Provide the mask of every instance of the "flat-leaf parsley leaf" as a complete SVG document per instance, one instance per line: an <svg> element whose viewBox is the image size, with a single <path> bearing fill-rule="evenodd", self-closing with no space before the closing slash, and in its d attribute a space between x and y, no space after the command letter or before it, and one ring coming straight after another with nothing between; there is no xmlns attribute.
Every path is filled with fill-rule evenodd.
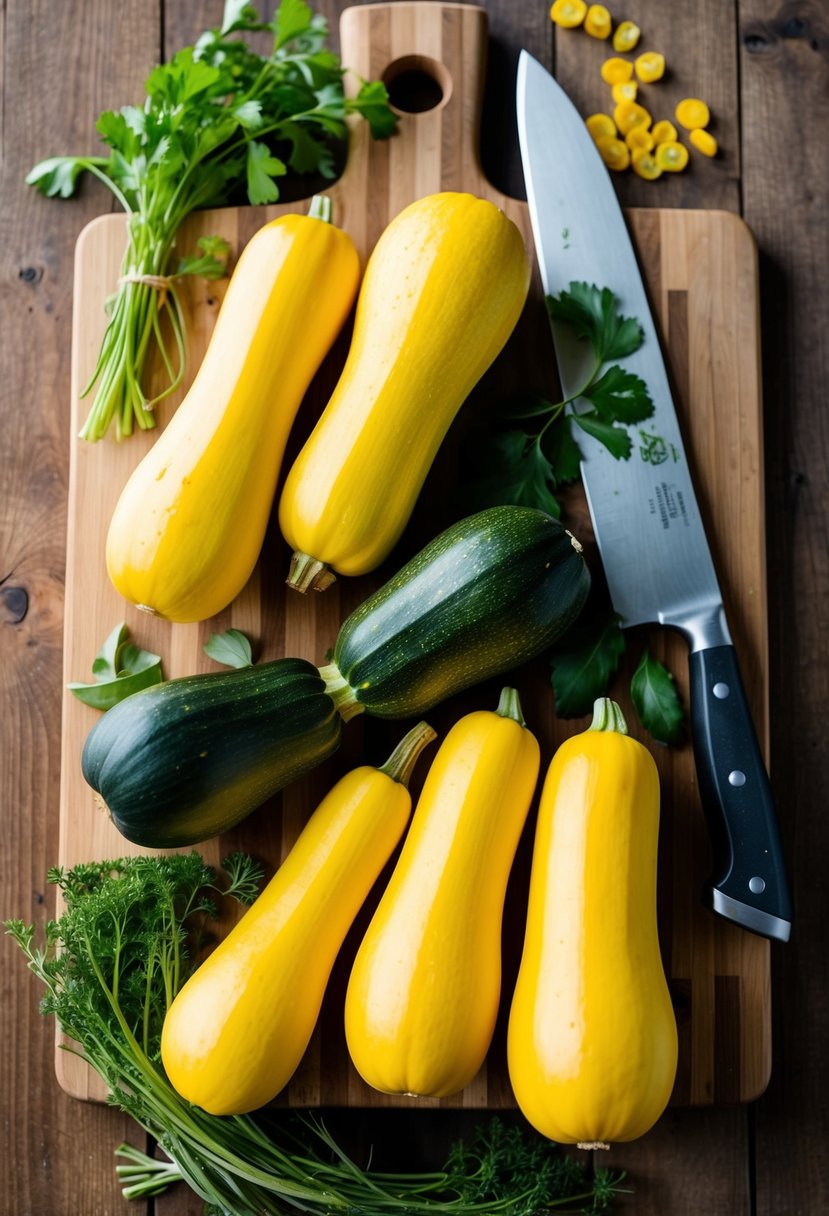
<svg viewBox="0 0 829 1216"><path fill-rule="evenodd" d="M636 711L644 725L657 741L666 744L678 742L682 735L684 723L684 712L672 673L646 649L638 666L631 679L631 695Z"/></svg>

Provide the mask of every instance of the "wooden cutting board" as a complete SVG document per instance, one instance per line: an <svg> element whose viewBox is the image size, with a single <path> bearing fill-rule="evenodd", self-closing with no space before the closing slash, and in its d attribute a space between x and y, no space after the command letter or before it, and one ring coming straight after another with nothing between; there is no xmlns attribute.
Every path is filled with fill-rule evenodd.
<svg viewBox="0 0 829 1216"><path fill-rule="evenodd" d="M767 642L756 250L750 233L737 217L725 213L653 209L628 214L662 331L750 702L761 739L767 734ZM153 441L154 433L90 445L72 438L65 622L65 680L88 679L93 656L116 623L125 619L139 644L162 655L167 677L216 669L201 648L212 632L234 626L252 637L258 659L296 654L321 664L342 618L429 538L464 512L455 499L458 454L483 406L516 389L555 393L555 366L537 279L518 329L463 410L436 462L409 527L392 558L370 577L339 581L325 594L305 598L284 588L288 549L272 525L256 573L235 603L212 621L186 627L149 619L120 600L106 579L103 544L111 513L127 476ZM365 257L389 220L412 200L432 192L461 189L492 199L518 224L533 255L526 204L501 196L482 176L477 150L487 33L484 10L458 4L398 3L349 9L341 20L342 59L366 78L384 77L403 109L399 132L390 142L373 143L363 128L355 129L344 176L331 188L335 221L349 231ZM720 920L700 905L699 892L708 870L708 847L690 748L653 748L663 784L658 907L661 939L680 1029L680 1060L674 1104L745 1101L763 1092L770 1070L769 943ZM440 1101L383 1098L364 1085L348 1061L342 1028L342 1000L350 961L372 905L365 907L337 962L314 1040L279 1104L299 1106L441 1105L496 1108L513 1105L504 1056L504 1015L520 954L532 816L511 879L504 933L504 996L502 1014L487 1065L462 1095ZM238 846L256 853L272 872L316 803L339 775L361 762L380 763L409 724L372 722L360 717L348 725L340 752L224 836L200 847L211 863ZM103 302L116 283L124 239L123 216L107 215L87 226L77 244L73 329L72 434L76 435L88 405L77 400L95 362L104 323ZM82 743L98 714L65 693L63 709L60 864L133 852L96 804L79 771ZM539 661L510 678L520 689L528 722L542 742L544 767L560 741L586 724L555 719L546 661ZM179 242L187 252L200 234L221 233L237 253L258 226L281 212L306 209L297 205L204 212L188 221ZM188 315L189 376L197 369L226 285L188 281L182 290ZM286 468L328 398L346 350L346 333L323 366L301 409L286 458ZM628 646L632 666L646 642L672 668L687 704L687 653L681 640L658 630L636 630ZM455 698L427 716L442 736L462 712L496 704L499 680ZM59 1051L56 1066L62 1087L78 1097L102 1098L101 1085L74 1056ZM595 559L589 520L581 495L573 496L567 521ZM620 680L615 692L635 723ZM160 425L171 416L175 400L159 410ZM422 761L412 789L418 791L427 762Z"/></svg>

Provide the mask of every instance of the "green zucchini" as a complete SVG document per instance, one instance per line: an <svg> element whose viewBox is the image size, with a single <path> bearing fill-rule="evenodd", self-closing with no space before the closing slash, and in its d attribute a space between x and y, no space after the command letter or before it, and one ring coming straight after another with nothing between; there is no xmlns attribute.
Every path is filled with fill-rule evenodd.
<svg viewBox="0 0 829 1216"><path fill-rule="evenodd" d="M110 709L95 725L86 740L82 755L82 774L105 802L117 829L129 840L144 847L167 848L197 843L230 828L277 791L327 758L339 745L342 721L316 667L301 659L285 658L248 668L174 679L134 694Z"/></svg>
<svg viewBox="0 0 829 1216"><path fill-rule="evenodd" d="M168 848L198 843L231 827L278 790L328 757L339 745L342 721L364 711L381 718L413 717L460 690L522 664L551 645L582 609L590 579L578 544L560 523L536 509L505 506L489 509L455 524L435 539L341 625L332 662L319 670L303 659L285 658L246 669L174 679L134 694L110 709L89 732L82 754L83 775L104 801L118 830L128 839L145 847Z"/></svg>
<svg viewBox="0 0 829 1216"><path fill-rule="evenodd" d="M502 505L484 510L455 524L441 534L349 616L340 629L331 664L320 669L345 718L363 710L379 718L399 718L419 715L456 692L521 664L548 648L581 611L589 589L589 574L578 542L559 522L537 509Z"/></svg>

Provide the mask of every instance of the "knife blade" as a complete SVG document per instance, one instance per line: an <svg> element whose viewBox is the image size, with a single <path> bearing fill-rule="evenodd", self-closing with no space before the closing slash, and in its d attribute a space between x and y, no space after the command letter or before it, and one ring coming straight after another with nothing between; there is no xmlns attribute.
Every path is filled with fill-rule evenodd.
<svg viewBox="0 0 829 1216"><path fill-rule="evenodd" d="M635 251L610 176L578 111L551 75L525 50L518 64L517 99L519 141L535 248L545 295L558 295L576 280L611 289L626 316L636 317L645 337L639 349L625 359L625 368L644 379L655 407L647 423L647 441L621 461L588 435L580 435L581 471L596 538L613 605L624 627L653 622L679 630L688 641L691 733L699 788L711 840L713 867L702 898L719 915L761 935L786 942L791 930L791 903L771 789L740 676L718 580L700 514L664 359ZM587 382L592 370L589 344L577 341L570 327L552 322L553 342L563 392L568 398Z"/></svg>

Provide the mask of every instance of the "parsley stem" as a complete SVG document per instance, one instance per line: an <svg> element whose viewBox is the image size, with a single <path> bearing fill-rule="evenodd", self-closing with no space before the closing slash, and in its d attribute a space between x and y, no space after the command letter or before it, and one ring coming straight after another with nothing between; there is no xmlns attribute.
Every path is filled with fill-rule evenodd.
<svg viewBox="0 0 829 1216"><path fill-rule="evenodd" d="M130 216L133 212L125 195L109 175L98 168L98 163L92 160L85 160L84 164L88 171L101 180L104 184L117 199L126 213Z"/></svg>
<svg viewBox="0 0 829 1216"><path fill-rule="evenodd" d="M600 375L603 365L600 359L595 365L592 373L584 385L579 390L567 397L559 404L561 409L574 402L582 397L588 396Z"/></svg>
<svg viewBox="0 0 829 1216"><path fill-rule="evenodd" d="M587 396L595 383L601 371L602 363L598 362L588 380L580 390L550 407L549 411L544 412L549 414L538 432L533 435L534 446L540 449L543 436L547 430L562 414L566 407L582 397Z"/></svg>

